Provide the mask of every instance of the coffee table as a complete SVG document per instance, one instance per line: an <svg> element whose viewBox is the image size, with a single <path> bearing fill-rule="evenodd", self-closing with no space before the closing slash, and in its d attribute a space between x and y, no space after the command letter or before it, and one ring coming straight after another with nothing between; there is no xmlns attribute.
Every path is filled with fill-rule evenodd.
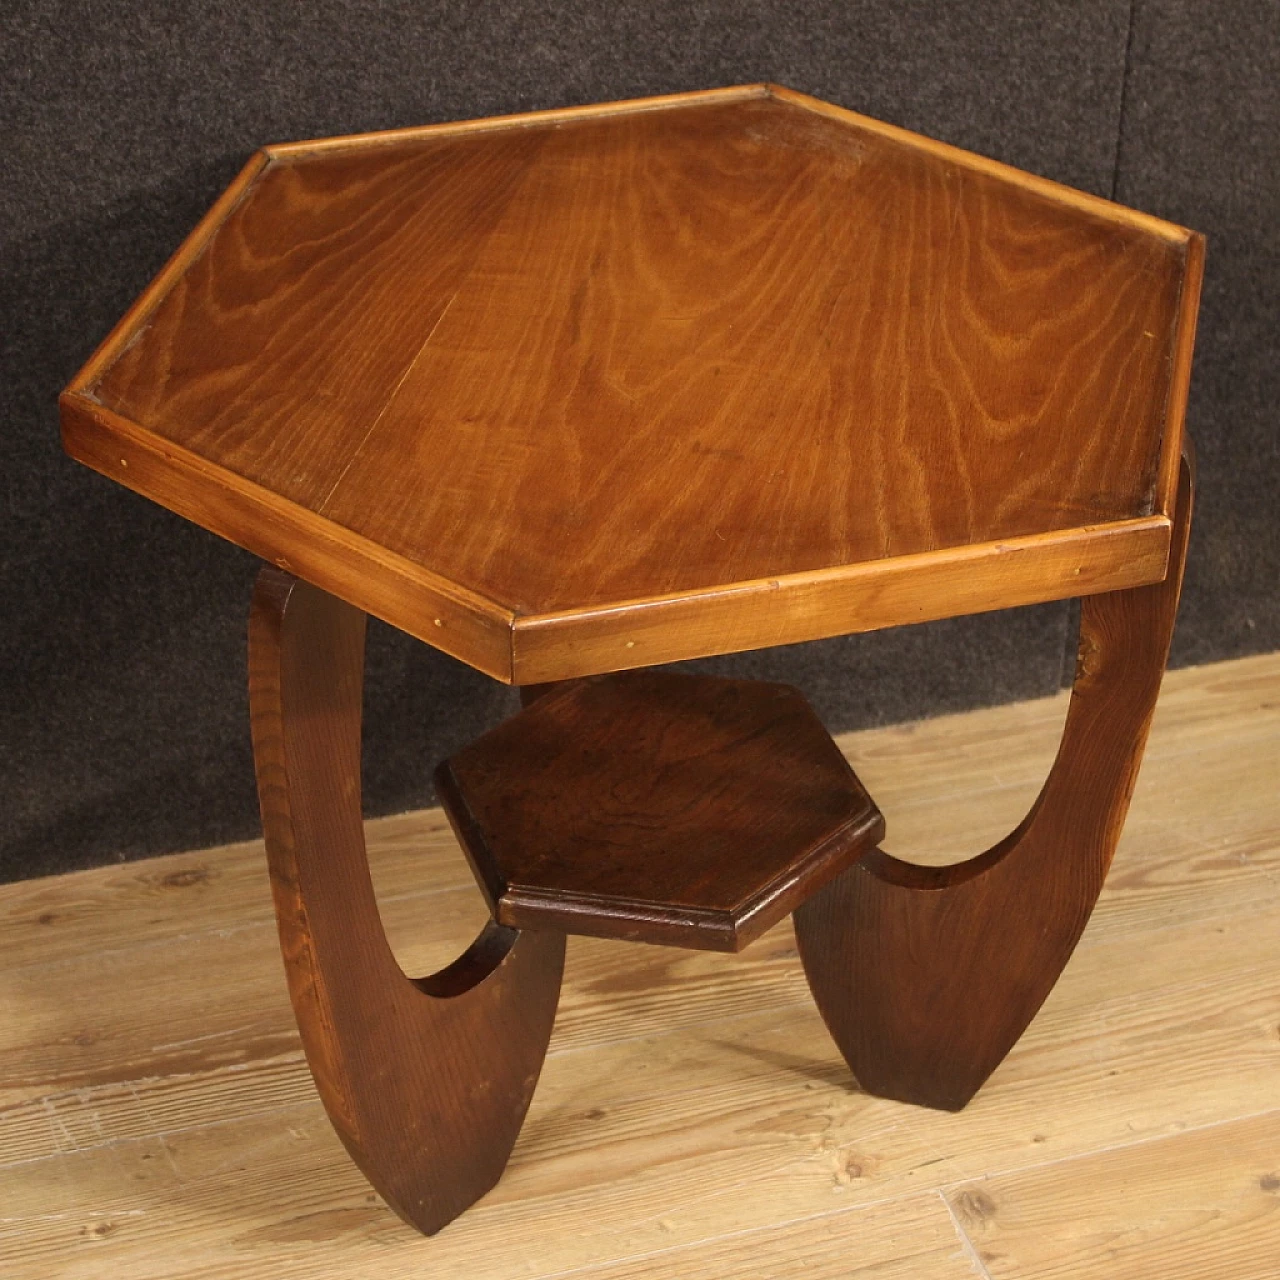
<svg viewBox="0 0 1280 1280"><path fill-rule="evenodd" d="M1192 469L1182 431L1204 247L1195 233L775 86L748 87L263 148L251 161L61 396L64 444L73 457L265 558L251 612L250 696L262 816L288 983L316 1086L347 1149L391 1206L423 1232L437 1231L496 1182L519 1131L547 1048L569 931L734 951L792 911L801 960L822 1015L863 1089L931 1107L963 1107L1015 1042L1057 979L1088 919L1122 827L1168 652L1191 514ZM920 867L879 850L884 820L801 696L789 687L650 670L662 663L1075 596L1083 597L1075 688L1056 764L1025 822L987 853L948 867ZM437 786L493 917L472 948L439 974L410 980L386 946L364 856L359 786L363 633L369 613L523 691L523 710L438 767Z"/></svg>

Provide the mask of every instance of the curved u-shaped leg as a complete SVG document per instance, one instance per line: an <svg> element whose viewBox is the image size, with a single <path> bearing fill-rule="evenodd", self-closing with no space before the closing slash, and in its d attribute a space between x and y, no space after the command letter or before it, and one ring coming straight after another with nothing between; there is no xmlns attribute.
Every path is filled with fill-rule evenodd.
<svg viewBox="0 0 1280 1280"><path fill-rule="evenodd" d="M557 933L525 934L491 923L457 962L427 979L409 980L397 964L384 935L366 860L360 801L360 740L365 614L312 587L269 567L258 578L250 622L250 695L255 758L272 885L289 989L311 1071L331 1121L355 1162L386 1201L408 1222L429 1235L445 1225L496 1184L518 1135L545 1055L558 1001L565 939Z"/></svg>
<svg viewBox="0 0 1280 1280"><path fill-rule="evenodd" d="M1084 929L1102 885L1126 816L1165 666L1179 595L1191 512L1193 467L1184 456L1174 521L1168 576L1157 585L1088 597L1082 601L1079 656L1072 698L1056 762L1034 807L1019 828L990 850L966 862L944 867L913 866L876 850L795 911L795 929L804 969L822 1016L860 1085L870 1093L953 1111L965 1105L1016 1042L1051 990Z"/></svg>

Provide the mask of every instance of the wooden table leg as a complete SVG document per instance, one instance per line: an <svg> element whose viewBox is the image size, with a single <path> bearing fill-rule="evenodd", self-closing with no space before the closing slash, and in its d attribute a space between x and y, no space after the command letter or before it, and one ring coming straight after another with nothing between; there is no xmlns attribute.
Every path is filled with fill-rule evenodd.
<svg viewBox="0 0 1280 1280"><path fill-rule="evenodd" d="M518 691L522 707L527 707L540 698L560 687L565 682L551 682L519 686Z"/></svg>
<svg viewBox="0 0 1280 1280"><path fill-rule="evenodd" d="M254 750L272 885L290 993L314 1080L332 1122L355 1162L380 1194L408 1222L429 1235L444 1226L494 1185L507 1162L532 1096L553 1024L563 967L564 935L551 932L528 935L491 923L455 963L431 977L412 981L398 966L386 941L368 869L361 818L360 740L365 614L271 567L256 584L250 624L250 689Z"/></svg>
<svg viewBox="0 0 1280 1280"><path fill-rule="evenodd" d="M877 849L800 907L793 915L802 963L822 1016L861 1086L872 1094L953 1110L964 1106L1012 1047L1047 997L1078 941L1100 891L1127 813L1167 657L1180 590L1192 505L1194 468L1189 454L1183 459L1167 579L1157 585L1087 597L1082 602L1079 656L1072 698L1056 762L1036 803L1023 823L998 845L968 861L940 868L907 864Z"/></svg>

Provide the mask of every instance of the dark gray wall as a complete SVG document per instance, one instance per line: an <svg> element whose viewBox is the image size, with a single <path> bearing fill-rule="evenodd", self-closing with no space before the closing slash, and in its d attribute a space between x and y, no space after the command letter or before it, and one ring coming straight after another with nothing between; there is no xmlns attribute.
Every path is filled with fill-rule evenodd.
<svg viewBox="0 0 1280 1280"><path fill-rule="evenodd" d="M8 4L0 10L0 314L3 507L0 516L0 880L247 836L257 829L243 682L244 616L255 565L250 557L64 459L58 447L55 395L258 143L769 78L1182 222L1209 234L1209 269L1190 416L1201 450L1203 492L1175 661L1206 661L1280 645L1280 540L1271 504L1280 474L1275 408L1280 148L1280 8L1273 2L1162 0L959 0L955 2L546 4L315 0L307 5L178 6L156 0ZM1071 641L1067 606L1049 606L725 660L718 668L788 678L803 686L835 730L1044 693L1060 684ZM509 691L375 623L371 638L365 807L380 813L425 802L430 764L511 707Z"/></svg>

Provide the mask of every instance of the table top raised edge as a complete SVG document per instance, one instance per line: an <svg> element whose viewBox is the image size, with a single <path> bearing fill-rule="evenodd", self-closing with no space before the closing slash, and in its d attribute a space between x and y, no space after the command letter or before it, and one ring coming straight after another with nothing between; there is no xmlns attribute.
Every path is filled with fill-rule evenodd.
<svg viewBox="0 0 1280 1280"><path fill-rule="evenodd" d="M64 447L71 457L503 682L525 684L789 643L1155 583L1165 576L1204 256L1204 237L1174 224L777 85L757 84L263 147L252 157L74 378L60 398ZM768 95L888 135L963 166L993 174L1066 204L1186 245L1187 258L1152 515L650 598L541 615L520 615L152 433L96 403L88 389L146 325L150 314L271 161L327 149L376 145L454 132L523 127L579 118Z"/></svg>
<svg viewBox="0 0 1280 1280"><path fill-rule="evenodd" d="M1166 576L1171 521L1159 514L687 592L543 615L521 614L448 581L344 528L149 433L74 391L61 397L64 447L73 458L235 543L505 683L528 684L804 641L1155 583Z"/></svg>

